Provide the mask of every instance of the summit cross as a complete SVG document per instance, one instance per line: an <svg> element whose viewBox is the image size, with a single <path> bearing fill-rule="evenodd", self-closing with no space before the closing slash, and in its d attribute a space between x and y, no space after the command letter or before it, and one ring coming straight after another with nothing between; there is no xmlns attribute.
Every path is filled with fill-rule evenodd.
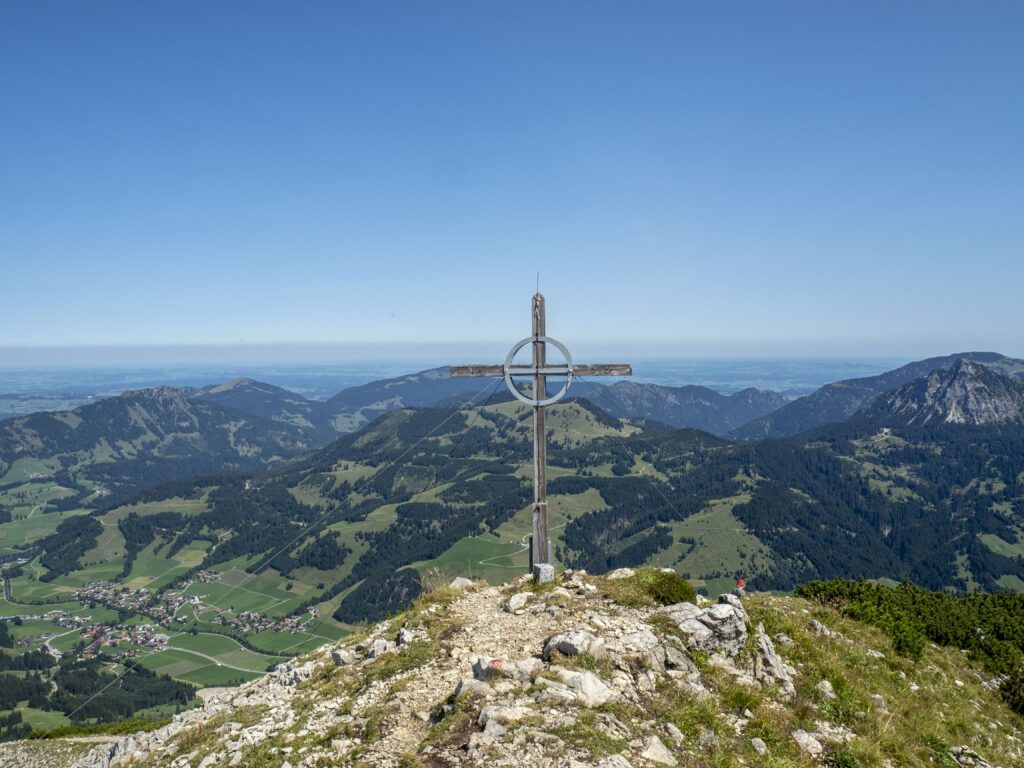
<svg viewBox="0 0 1024 768"><path fill-rule="evenodd" d="M562 399L568 391L575 376L628 376L633 374L630 364L574 364L567 347L545 333L545 297L539 292L532 297L532 335L523 339L512 347L503 365L467 365L450 367L450 375L454 377L503 377L510 392L519 400L533 407L533 444L534 496L530 550L531 568L535 581L544 582L554 580L553 554L548 532L548 517L546 487L546 447L545 408ZM532 361L528 364L515 364L515 355L528 344L532 345ZM529 377L533 378L532 397L519 390L514 377ZM565 382L559 391L548 397L547 377L565 378ZM555 346L565 361L556 365L547 362L547 345Z"/></svg>

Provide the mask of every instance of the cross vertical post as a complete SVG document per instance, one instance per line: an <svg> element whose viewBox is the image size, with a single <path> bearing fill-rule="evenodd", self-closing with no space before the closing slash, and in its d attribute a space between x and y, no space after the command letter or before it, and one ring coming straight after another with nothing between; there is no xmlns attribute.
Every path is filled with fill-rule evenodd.
<svg viewBox="0 0 1024 768"><path fill-rule="evenodd" d="M555 339L546 335L545 298L537 291L532 300L532 335L518 342L508 354L504 365L467 365L450 367L450 375L454 377L504 377L509 390L517 399L533 408L533 444L534 500L532 511L532 537L530 556L534 579L539 582L550 581L554 579L554 566L550 549L546 487L546 439L545 408L563 398L573 381L574 375L601 376L632 375L630 364L609 364L575 365L567 348ZM549 397L547 391L548 376L565 377L565 382L560 391ZM515 364L515 355L527 345L531 345L532 353L531 363L527 365ZM525 394L514 381L514 377L533 377L532 398ZM563 355L564 363L552 365L547 362L546 353L549 343Z"/></svg>
<svg viewBox="0 0 1024 768"><path fill-rule="evenodd" d="M533 407L534 444L533 449L534 477L534 501L532 519L532 554L531 561L535 566L549 563L548 548L548 521L546 491L546 445L545 406L538 404ZM546 382L546 375L541 372L546 364L545 342L541 340L545 335L545 303L543 295L538 292L533 297L532 315L533 345L533 364L535 369L533 394L535 402L547 399Z"/></svg>

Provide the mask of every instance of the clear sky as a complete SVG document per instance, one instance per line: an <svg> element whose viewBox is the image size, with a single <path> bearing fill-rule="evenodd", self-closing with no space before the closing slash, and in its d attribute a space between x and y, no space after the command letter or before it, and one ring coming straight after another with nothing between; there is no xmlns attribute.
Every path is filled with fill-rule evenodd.
<svg viewBox="0 0 1024 768"><path fill-rule="evenodd" d="M1024 355L1024 3L862 2L321 2L59 2L13 0L0 4L0 346L266 343L436 345L510 342L529 333L528 307L537 272L548 300L550 334L591 349L644 350L667 354L925 354L984 348Z"/></svg>

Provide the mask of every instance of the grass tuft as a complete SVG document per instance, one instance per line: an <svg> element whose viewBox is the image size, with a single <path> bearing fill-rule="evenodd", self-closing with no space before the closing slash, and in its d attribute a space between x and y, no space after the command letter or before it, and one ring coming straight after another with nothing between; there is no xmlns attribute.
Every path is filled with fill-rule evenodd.
<svg viewBox="0 0 1024 768"><path fill-rule="evenodd" d="M681 602L695 602L696 592L693 586L679 575L651 568L639 568L634 575L625 579L603 580L602 585L603 594L609 599L624 607L637 608L651 607L659 605L669 605Z"/></svg>

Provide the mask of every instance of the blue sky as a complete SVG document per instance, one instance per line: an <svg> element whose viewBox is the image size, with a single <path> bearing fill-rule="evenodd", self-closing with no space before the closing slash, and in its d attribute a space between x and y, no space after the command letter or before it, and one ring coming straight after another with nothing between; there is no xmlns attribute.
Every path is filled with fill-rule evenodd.
<svg viewBox="0 0 1024 768"><path fill-rule="evenodd" d="M978 347L1024 355L1024 45L1024 5L1017 3L679 3L310 3L49 3L0 3L0 347L267 343L502 346L528 333L528 303L539 270L553 335L587 349L676 354L930 354Z"/></svg>

